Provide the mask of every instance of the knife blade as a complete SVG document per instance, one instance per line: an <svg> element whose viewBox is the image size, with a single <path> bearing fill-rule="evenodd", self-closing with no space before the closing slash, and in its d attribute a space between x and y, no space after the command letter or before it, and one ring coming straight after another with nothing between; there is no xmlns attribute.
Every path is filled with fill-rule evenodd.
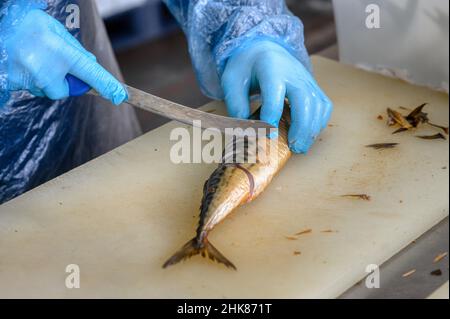
<svg viewBox="0 0 450 319"><path fill-rule="evenodd" d="M277 129L263 121L237 119L218 115L201 111L196 109L184 106L153 95L127 85L125 85L130 97L126 103L136 107L153 113L191 126L219 131L226 134L229 129L232 134L241 135L235 129L248 130L243 134L250 135L255 135L251 132L258 134L259 129L266 129L265 133L269 135L270 129ZM79 96L86 93L92 95L99 96L99 94L85 83L72 75L68 75L67 78L69 85L71 96Z"/></svg>
<svg viewBox="0 0 450 319"><path fill-rule="evenodd" d="M129 93L129 99L126 103L176 121L205 129L212 129L219 130L223 133L226 133L226 129L235 129L239 128L244 130L249 129L253 129L256 131L259 129L264 129L268 130L276 128L263 121L236 119L205 112L178 104L150 94L126 85L125 86Z"/></svg>

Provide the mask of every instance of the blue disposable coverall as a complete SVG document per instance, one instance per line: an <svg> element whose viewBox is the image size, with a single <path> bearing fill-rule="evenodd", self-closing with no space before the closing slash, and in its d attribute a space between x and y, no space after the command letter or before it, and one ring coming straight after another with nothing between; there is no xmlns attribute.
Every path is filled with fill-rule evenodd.
<svg viewBox="0 0 450 319"><path fill-rule="evenodd" d="M304 45L303 25L300 20L291 14L283 0L164 0L186 34L193 63L201 88L206 95L216 99L225 99L230 115L237 117L248 117L246 106L251 91L262 91L263 104L262 119L276 126L280 117L285 94L291 99L293 121L289 137L292 151L305 153L328 120L331 110L331 103L320 90L312 77L310 61ZM140 132L133 111L125 106L118 108L101 106L108 103L88 96L55 101L40 97L35 97L24 91L8 92L8 73L1 67L5 56L2 52L2 30L0 30L0 202L5 201L134 137ZM87 50L93 52L103 66L116 76L120 77L105 31L92 1L75 0L48 0L46 12L62 22L66 17L65 7L70 3L78 3L81 9L82 29L70 31ZM28 1L21 0L7 0L1 2L0 19L4 19L13 4L21 6ZM242 87L247 95L234 93ZM30 0L29 2L41 2L45 0ZM304 123L312 123L308 128Z"/></svg>
<svg viewBox="0 0 450 319"><path fill-rule="evenodd" d="M36 97L25 91L8 92L5 87L8 75L2 67L6 57L2 47L5 34L5 30L0 29L0 203L4 202L116 147L140 135L141 131L133 109L125 104L114 108L110 102L100 98L85 96L54 101L44 97ZM94 1L86 0L46 0L47 6L46 12L64 24L69 14L66 10L68 4L78 4L80 9L81 28L69 30L82 44L85 48L96 56L100 64L121 80L121 75L102 21L97 12ZM10 15L13 5L22 8L14 8L25 10L24 3L30 6L40 6L42 1L28 0L0 0L0 22Z"/></svg>

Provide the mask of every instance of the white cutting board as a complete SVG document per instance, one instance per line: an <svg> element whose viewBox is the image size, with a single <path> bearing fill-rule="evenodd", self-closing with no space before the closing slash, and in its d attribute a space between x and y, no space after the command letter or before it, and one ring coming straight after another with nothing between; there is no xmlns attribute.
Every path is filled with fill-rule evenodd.
<svg viewBox="0 0 450 319"><path fill-rule="evenodd" d="M447 281L446 283L434 292L427 298L429 299L449 299L449 282Z"/></svg>
<svg viewBox="0 0 450 319"><path fill-rule="evenodd" d="M393 136L384 121L377 120L378 114L385 114L386 107L413 107L429 101L428 110L432 119L439 124L448 125L448 96L316 57L313 61L319 82L335 103L335 112L329 127L308 156L295 156L259 199L239 210L216 229L209 238L214 245L238 267L233 271L199 257L165 270L160 267L169 256L194 235L203 184L216 165L173 165L169 159L169 133L177 124L171 123L147 134L0 207L0 297L146 297L209 298L218 297L287 298L336 297L364 277L367 264L381 264L424 232L448 215L448 180L449 150L447 141L426 141L416 138L409 132ZM66 289L66 266L70 264L78 264L81 272L81 289ZM398 142L400 147L390 150L376 151L363 146L381 142ZM373 197L370 202L340 197L350 193L364 193ZM313 233L300 236L298 240L289 240L284 237L306 229L312 229ZM223 111L222 103L214 103L204 108ZM337 232L323 233L324 229Z"/></svg>

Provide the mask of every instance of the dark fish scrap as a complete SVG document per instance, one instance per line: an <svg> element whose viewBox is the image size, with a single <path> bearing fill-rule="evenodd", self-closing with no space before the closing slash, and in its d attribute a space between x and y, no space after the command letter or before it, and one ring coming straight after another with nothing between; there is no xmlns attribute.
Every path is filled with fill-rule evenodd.
<svg viewBox="0 0 450 319"><path fill-rule="evenodd" d="M427 136L416 136L419 138L426 140L435 140L440 139L447 140L445 136L441 133L438 133L438 134Z"/></svg>
<svg viewBox="0 0 450 319"><path fill-rule="evenodd" d="M432 276L441 276L443 274L441 269L437 269L433 271L430 273Z"/></svg>
<svg viewBox="0 0 450 319"><path fill-rule="evenodd" d="M406 119L412 126L416 128L420 124L429 122L428 114L423 112L423 108L429 103L424 103L412 111L406 118Z"/></svg>
<svg viewBox="0 0 450 319"><path fill-rule="evenodd" d="M417 127L421 124L426 124L443 130L445 134L449 135L449 128L431 123L429 119L428 114L423 111L424 107L429 103L423 103L412 111L406 116L402 115L401 113L389 108L387 110L389 120L388 123L389 126L399 125L401 127L392 133L395 134L410 130Z"/></svg>
<svg viewBox="0 0 450 319"><path fill-rule="evenodd" d="M394 148L398 145L400 145L397 143L381 143L377 144L374 144L365 146L368 148L372 148L378 150L386 149L390 149Z"/></svg>
<svg viewBox="0 0 450 319"><path fill-rule="evenodd" d="M449 135L449 128L447 127L442 126L434 124L429 122L428 124L431 126L435 127L439 129L443 130L443 132L447 135Z"/></svg>

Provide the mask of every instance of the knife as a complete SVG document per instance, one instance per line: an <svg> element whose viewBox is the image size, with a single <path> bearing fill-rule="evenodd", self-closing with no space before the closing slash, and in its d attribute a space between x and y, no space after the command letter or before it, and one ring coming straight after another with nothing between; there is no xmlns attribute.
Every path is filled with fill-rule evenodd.
<svg viewBox="0 0 450 319"><path fill-rule="evenodd" d="M125 85L130 97L126 103L136 107L176 121L196 127L207 129L218 130L223 133L226 133L226 129L243 129L252 129L257 134L259 129L265 129L268 135L271 129L277 129L263 121L237 119L213 114L205 112L178 104L155 96L132 87ZM81 96L87 93L91 95L99 96L99 94L84 82L69 73L66 77L69 87L70 96L74 97ZM253 135L250 130L247 135ZM233 135L237 132L231 132Z"/></svg>

